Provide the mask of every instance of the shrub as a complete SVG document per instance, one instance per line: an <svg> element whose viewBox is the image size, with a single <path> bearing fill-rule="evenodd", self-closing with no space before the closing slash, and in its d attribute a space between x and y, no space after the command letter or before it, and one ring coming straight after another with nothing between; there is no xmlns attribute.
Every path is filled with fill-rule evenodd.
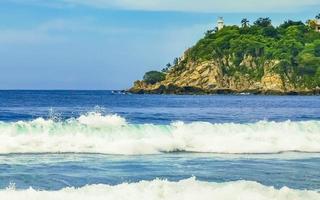
<svg viewBox="0 0 320 200"><path fill-rule="evenodd" d="M149 84L154 84L162 81L165 80L165 73L160 72L156 71L150 71L146 73L145 74L143 78L143 81Z"/></svg>

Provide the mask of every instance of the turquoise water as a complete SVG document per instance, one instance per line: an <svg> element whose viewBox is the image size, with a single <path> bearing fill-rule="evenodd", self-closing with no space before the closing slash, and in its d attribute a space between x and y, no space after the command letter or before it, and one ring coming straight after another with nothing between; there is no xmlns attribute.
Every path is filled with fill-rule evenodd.
<svg viewBox="0 0 320 200"><path fill-rule="evenodd" d="M203 190L203 199L219 198L219 194L232 200L234 191L243 191L238 199L262 198L271 199L320 199L320 98L316 96L222 96L129 95L108 91L0 91L0 199L19 199L28 194L30 199L79 199L79 195L84 199L132 199L139 198L162 199L181 199L183 194L188 199L196 199L183 188L191 190ZM132 192L133 196L122 198L122 189ZM145 190L151 193L140 192Z"/></svg>
<svg viewBox="0 0 320 200"><path fill-rule="evenodd" d="M255 181L268 186L275 186L277 189L285 186L295 189L319 190L320 186L320 175L319 171L320 161L320 156L317 154L301 154L291 153L274 155L270 154L258 155L227 155L172 153L172 154L128 156L122 156L91 154L38 154L16 155L4 155L0 156L0 160L1 180L0 187L5 188L11 183L16 183L16 188L23 189L27 189L31 186L36 189L47 190L57 190L71 186L80 187L90 184L95 184L99 183L115 185L125 182L131 183L143 180L153 180L157 178L175 181L186 179L193 176L202 181L213 182L225 182L243 180Z"/></svg>

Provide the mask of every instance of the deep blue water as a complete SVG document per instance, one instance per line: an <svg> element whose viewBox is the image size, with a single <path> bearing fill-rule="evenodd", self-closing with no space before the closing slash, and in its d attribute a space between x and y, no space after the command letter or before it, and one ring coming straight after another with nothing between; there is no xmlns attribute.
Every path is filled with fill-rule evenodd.
<svg viewBox="0 0 320 200"><path fill-rule="evenodd" d="M130 95L114 94L110 91L0 91L0 121L7 121L28 120L40 117L51 117L52 114L63 119L78 116L87 112L96 110L108 113L116 113L133 123L145 123L166 124L178 120L187 122L198 121L203 121L217 123L231 122L240 123L254 122L262 120L277 121L294 120L292 121L311 120L320 120L320 96L248 96L216 95L205 96L153 95Z"/></svg>
<svg viewBox="0 0 320 200"><path fill-rule="evenodd" d="M241 180L257 181L262 184L279 188L286 186L296 189L320 190L320 154L316 153L312 154L295 153L250 155L226 155L191 153L171 153L155 155L137 155L133 156L92 154L45 154L0 154L0 189L6 188L10 183L14 183L19 189L32 187L37 189L56 190L71 186L79 187L89 184L109 184L113 185L125 182L135 182L143 180L166 179L174 181L185 179L194 176L200 180L211 182L223 182ZM316 96L240 96L222 95L200 96L154 95L135 95L115 94L110 91L0 91L0 119L4 124L20 121L30 121L40 117L48 119L52 118L62 121L71 118L75 118L92 111L117 114L124 118L131 124L169 124L174 121L193 122L198 121L216 123L253 123L262 120L280 122L289 120L294 121L320 121L320 97Z"/></svg>

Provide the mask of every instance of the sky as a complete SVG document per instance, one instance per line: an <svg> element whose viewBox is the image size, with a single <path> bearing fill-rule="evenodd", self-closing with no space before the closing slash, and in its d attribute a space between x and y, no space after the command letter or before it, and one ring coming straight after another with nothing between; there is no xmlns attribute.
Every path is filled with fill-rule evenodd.
<svg viewBox="0 0 320 200"><path fill-rule="evenodd" d="M130 87L135 80L141 79L144 73L151 70L161 70L169 62L183 54L184 50L195 44L204 34L209 29L213 29L219 16L224 17L226 24L239 24L242 18L247 18L252 22L259 17L271 17L275 26L288 19L305 21L314 17L320 10L320 0L195 0L0 0L0 89L32 89L97 90L126 89Z"/></svg>

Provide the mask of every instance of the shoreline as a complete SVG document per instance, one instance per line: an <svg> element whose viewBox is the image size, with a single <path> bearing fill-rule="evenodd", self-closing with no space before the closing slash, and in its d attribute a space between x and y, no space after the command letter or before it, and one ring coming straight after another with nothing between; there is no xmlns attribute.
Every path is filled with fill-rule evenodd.
<svg viewBox="0 0 320 200"><path fill-rule="evenodd" d="M205 90L200 88L192 87L187 87L167 86L163 86L156 89L150 90L139 88L132 88L128 90L123 90L124 92L134 94L147 94L162 95L160 94L167 95L221 95L281 95L286 96L284 95L293 96L319 96L320 94L320 89L309 90L301 91L295 91L297 90L289 91L267 90L252 89L250 90L236 90L225 88L210 90Z"/></svg>

